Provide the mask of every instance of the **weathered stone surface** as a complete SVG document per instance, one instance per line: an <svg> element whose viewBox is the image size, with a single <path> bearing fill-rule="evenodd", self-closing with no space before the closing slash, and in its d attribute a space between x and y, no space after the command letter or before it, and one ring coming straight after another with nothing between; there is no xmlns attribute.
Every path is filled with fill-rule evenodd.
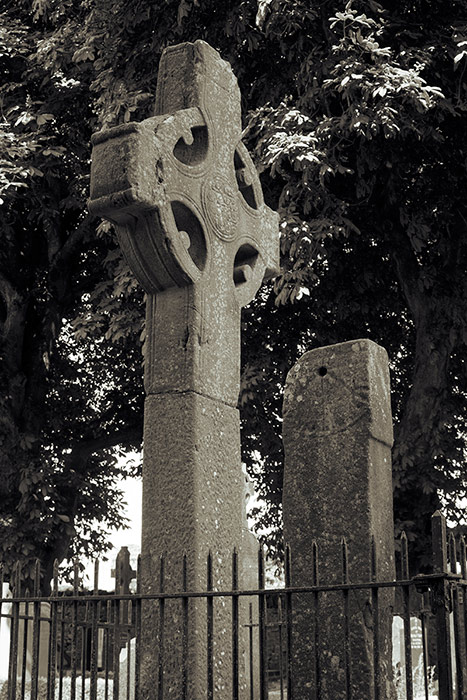
<svg viewBox="0 0 467 700"><path fill-rule="evenodd" d="M283 436L286 460L285 464L283 510L285 538L292 548L292 584L298 586L313 585L313 541L317 544L319 555L318 577L321 584L341 583L343 579L343 537L348 545L348 582L368 582L374 574L378 580L394 580L394 560L391 461L392 427L387 356L385 350L368 340L359 340L314 350L305 354L289 373L285 389ZM321 686L322 698L347 699L346 690L343 593L320 593L317 614L313 595L305 594L294 597L293 680L296 698L312 697L312 689ZM393 597L392 589L380 591L377 610L372 609L371 593L353 590L348 599L351 668L350 681L352 697L368 700L392 698L390 645ZM379 620L379 659L377 671L379 695L375 693L373 644L376 612ZM319 637L320 652L315 656L315 642ZM372 569L372 540L376 559Z"/></svg>
<svg viewBox="0 0 467 700"><path fill-rule="evenodd" d="M164 589L181 591L181 561L186 553L188 590L206 589L206 560L209 549L213 557L213 587L218 590L231 587L231 551L242 547L243 475L240 468L238 400L240 364L240 308L253 298L264 278L274 273L278 265L278 217L264 203L258 176L241 140L240 94L230 67L209 45L201 41L167 48L160 59L155 116L139 124L125 125L94 135L89 209L115 223L121 247L136 277L147 292L145 378L146 391L143 476L142 588L144 593L159 592L159 556L165 555ZM183 619L178 603L168 602L164 612L169 622L161 646L160 611L157 604L143 606L142 667L142 697L149 698L162 681L158 700L183 696L183 675L187 669L187 700L206 697L206 604L192 601L189 606L188 645L184 648ZM214 681L216 698L231 698L230 607L225 601L215 600ZM159 674L159 657L163 660L164 672Z"/></svg>
<svg viewBox="0 0 467 700"><path fill-rule="evenodd" d="M236 406L238 395L239 355L239 309L253 298L264 278L274 273L278 265L278 217L264 203L258 175L241 140L240 97L237 83L228 64L204 41L167 48L161 58L156 101L156 116L139 124L132 123L93 135L90 210L114 222L124 254L143 288L148 291L146 393L194 390Z"/></svg>

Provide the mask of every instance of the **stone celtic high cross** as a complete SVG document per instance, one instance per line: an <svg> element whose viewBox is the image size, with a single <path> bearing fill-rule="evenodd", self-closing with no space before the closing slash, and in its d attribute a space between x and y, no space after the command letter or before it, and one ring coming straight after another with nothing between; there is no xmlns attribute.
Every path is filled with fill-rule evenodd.
<svg viewBox="0 0 467 700"><path fill-rule="evenodd" d="M258 176L241 139L241 112L239 87L229 65L206 43L199 41L166 48L161 58L157 86L155 116L140 123L130 123L93 135L90 211L113 221L126 259L147 294L145 380L146 391L143 472L143 522L142 545L143 591L157 593L159 556L167 554L165 585L180 589L180 563L184 554L188 556L188 587L206 588L206 552L213 552L213 586L218 589L230 585L230 552L242 546L243 475L241 471L238 402L240 367L240 308L253 299L263 279L276 273L278 265L278 217L264 203ZM205 617L196 605L190 618L189 670L190 686L187 697L205 697L202 631ZM149 691L153 686L154 650L157 621L149 612L142 647L142 683ZM180 696L182 658L176 648L176 621L169 662L165 671L171 697ZM221 638L214 644L220 656L215 660L218 687L224 688L225 697L231 697L229 655ZM227 635L228 619L219 619L215 627Z"/></svg>
<svg viewBox="0 0 467 700"><path fill-rule="evenodd" d="M139 123L131 123L94 135L90 210L112 221L116 226L121 247L138 280L148 294L148 355L146 365L146 390L149 395L168 390L198 392L237 406L239 357L238 348L239 308L253 299L263 279L276 271L278 263L278 216L264 204L258 176L241 139L240 95L237 82L230 68L208 44L199 41L167 48L161 58L156 95L156 116Z"/></svg>

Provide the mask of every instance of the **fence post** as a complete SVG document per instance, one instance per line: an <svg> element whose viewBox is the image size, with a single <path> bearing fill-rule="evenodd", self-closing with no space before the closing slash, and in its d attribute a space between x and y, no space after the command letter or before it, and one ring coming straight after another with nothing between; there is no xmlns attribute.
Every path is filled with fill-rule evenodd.
<svg viewBox="0 0 467 700"><path fill-rule="evenodd" d="M437 665L439 688L439 700L453 700L453 683L450 620L451 605L450 586L448 579L449 572L447 558L446 520L440 511L436 511L432 517L432 552L433 574L446 574L433 584L433 611L435 616L437 644Z"/></svg>

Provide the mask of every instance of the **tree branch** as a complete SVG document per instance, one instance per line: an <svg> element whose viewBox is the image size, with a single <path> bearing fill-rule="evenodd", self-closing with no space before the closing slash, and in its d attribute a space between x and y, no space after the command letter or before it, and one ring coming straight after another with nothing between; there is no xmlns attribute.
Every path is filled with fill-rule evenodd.
<svg viewBox="0 0 467 700"><path fill-rule="evenodd" d="M72 460L78 458L80 461L87 460L92 454L108 448L131 443L137 443L142 441L143 433L143 421L132 424L121 430L97 437L82 441L72 448L72 451L70 456Z"/></svg>
<svg viewBox="0 0 467 700"><path fill-rule="evenodd" d="M420 274L420 267L413 249L405 232L398 227L394 226L390 235L394 244L392 247L392 256L396 267L397 277L416 325L420 315L420 300L421 294L418 285Z"/></svg>
<svg viewBox="0 0 467 700"><path fill-rule="evenodd" d="M85 234L93 221L97 221L96 217L90 214L86 214L85 218L80 223L76 229L69 235L64 244L52 259L50 270L50 274L55 274L61 268L68 268L70 260L79 250Z"/></svg>

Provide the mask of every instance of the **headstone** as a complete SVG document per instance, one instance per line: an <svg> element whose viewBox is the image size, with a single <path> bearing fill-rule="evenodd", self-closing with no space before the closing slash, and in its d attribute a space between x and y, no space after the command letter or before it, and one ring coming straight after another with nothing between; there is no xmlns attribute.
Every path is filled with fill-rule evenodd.
<svg viewBox="0 0 467 700"><path fill-rule="evenodd" d="M51 609L49 602L40 602L40 622L37 631L38 636L36 652L33 651L35 647L34 630L34 617L35 615L33 603L20 603L19 608L18 638L18 655L17 668L18 678L24 677L27 682L31 681L34 662L34 654L36 653L37 675L39 679L48 677L50 630ZM26 645L26 653L23 652Z"/></svg>
<svg viewBox="0 0 467 700"><path fill-rule="evenodd" d="M36 631L38 638L36 643L34 637L34 607L33 603L20 602L16 613L13 612L13 604L9 602L3 602L1 606L0 625L0 682L8 680L10 668L10 647L12 631L12 619L14 614L18 614L17 631L17 654L16 667L18 684L23 678L25 683L30 683L32 675L34 654L37 654L35 663L38 679L47 678L48 674L50 630L50 621L51 615L49 602L41 602L39 615L40 621ZM11 597L9 583L3 583L1 594L3 600ZM33 650L36 644L36 651Z"/></svg>
<svg viewBox="0 0 467 700"><path fill-rule="evenodd" d="M136 658L136 639L133 638L121 649L119 657L119 700L134 700L135 696L135 685L136 673L135 675L136 666L135 662Z"/></svg>
<svg viewBox="0 0 467 700"><path fill-rule="evenodd" d="M187 555L187 584L190 590L206 588L206 562L209 549L213 559L212 585L216 590L231 586L231 550L242 543L242 481L238 410L241 307L252 300L264 278L272 275L278 266L278 218L264 203L257 173L241 140L240 90L229 65L206 43L199 41L166 48L161 58L157 85L155 117L102 132L93 137L90 210L112 221L129 264L147 294L145 380L146 389L143 476L142 592L149 594L160 592L160 556L164 555L164 590L182 590L182 556ZM142 660L141 669L142 697L149 697L157 686L160 700L164 697L200 698L206 694L206 605L192 602L189 609L187 645L181 605L170 603L163 612L170 621L161 646L160 613L156 605L143 610ZM216 610L212 684L216 698L231 697L230 622L227 601L215 601Z"/></svg>
<svg viewBox="0 0 467 700"><path fill-rule="evenodd" d="M283 433L285 456L283 503L284 535L291 548L292 585L340 584L346 576L348 583L394 580L394 559L391 462L392 428L388 363L385 350L369 340L356 340L311 351L305 354L289 373L285 388ZM318 600L311 594L293 595L294 632L292 642L294 698L312 697L319 687L322 698L344 699L387 700L393 697L391 673L391 634L393 591L389 588L379 590L376 610L369 591L352 590L346 599L342 592L319 593ZM344 551L348 552L347 571L343 570ZM318 568L316 572L316 542L318 553Z"/></svg>
<svg viewBox="0 0 467 700"><path fill-rule="evenodd" d="M115 579L115 593L118 595L126 595L130 593L130 588L131 582L136 576L137 572L132 568L130 558L130 553L127 546L122 546L117 555L115 563L115 568L111 570L111 574Z"/></svg>
<svg viewBox="0 0 467 700"><path fill-rule="evenodd" d="M8 679L9 665L10 639L10 618L12 606L11 602L2 602L0 609L0 648L1 652L0 657L0 682ZM2 585L1 595L3 600L11 596L9 587L9 583L5 582Z"/></svg>

